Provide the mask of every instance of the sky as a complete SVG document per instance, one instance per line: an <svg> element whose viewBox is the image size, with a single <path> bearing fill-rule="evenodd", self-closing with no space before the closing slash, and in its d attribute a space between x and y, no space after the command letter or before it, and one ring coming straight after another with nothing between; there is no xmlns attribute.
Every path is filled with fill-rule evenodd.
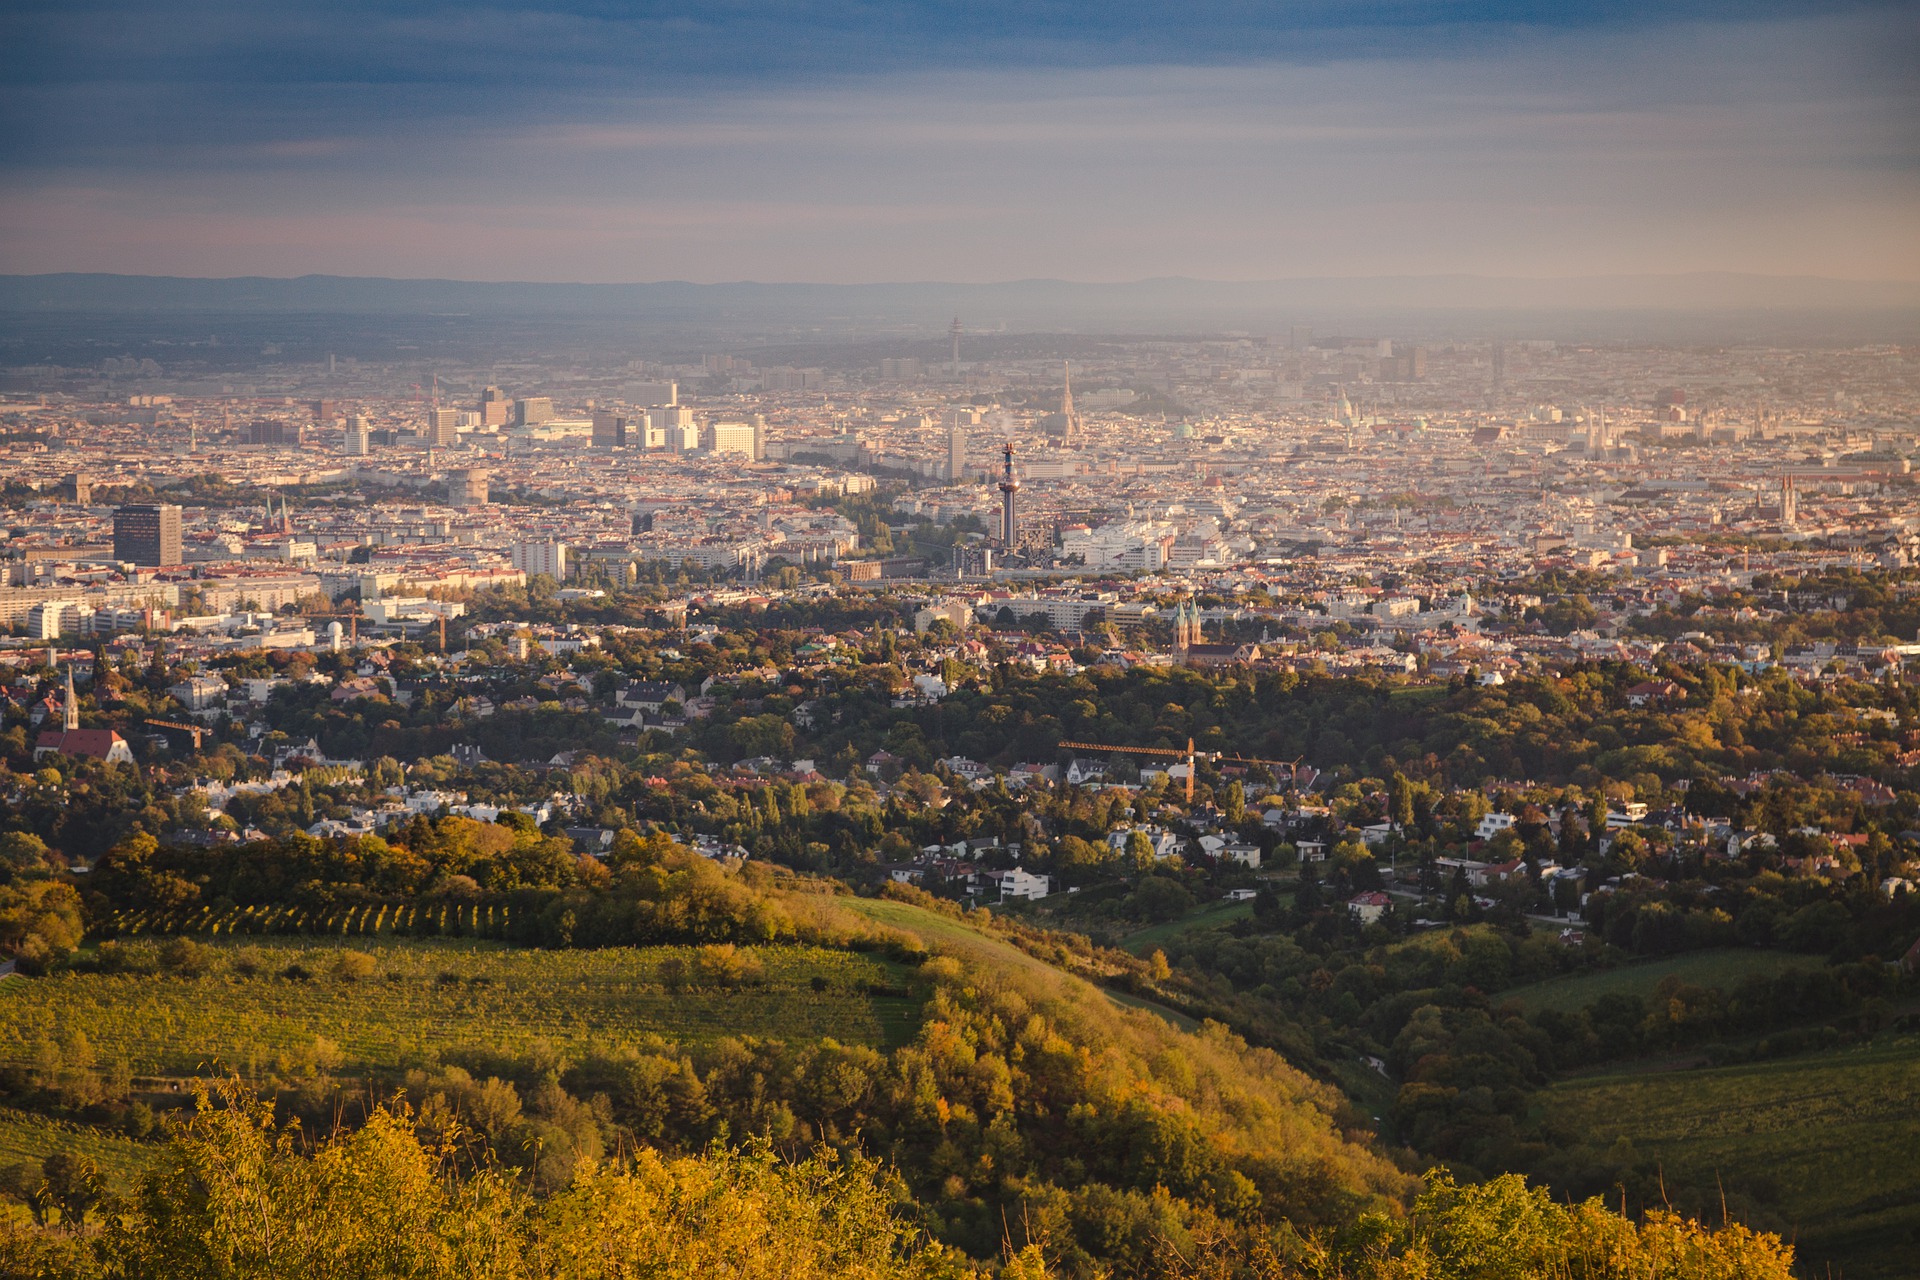
<svg viewBox="0 0 1920 1280"><path fill-rule="evenodd" d="M1747 1L1438 3L1433 0L997 0L836 3L829 0L470 0L10 0L0 15L0 272L92 271L197 276L324 274L544 281L1117 281L1169 276L1232 280L1465 273L1533 277L1720 271L1920 281L1920 4Z"/></svg>

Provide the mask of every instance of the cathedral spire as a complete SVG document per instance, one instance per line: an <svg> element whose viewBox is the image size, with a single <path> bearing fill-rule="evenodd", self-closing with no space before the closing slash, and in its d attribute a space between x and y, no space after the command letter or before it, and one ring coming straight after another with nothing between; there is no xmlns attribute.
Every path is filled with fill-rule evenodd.
<svg viewBox="0 0 1920 1280"><path fill-rule="evenodd" d="M69 662L66 673L65 698L63 708L63 728L69 732L80 728L78 703L74 685L73 666Z"/></svg>

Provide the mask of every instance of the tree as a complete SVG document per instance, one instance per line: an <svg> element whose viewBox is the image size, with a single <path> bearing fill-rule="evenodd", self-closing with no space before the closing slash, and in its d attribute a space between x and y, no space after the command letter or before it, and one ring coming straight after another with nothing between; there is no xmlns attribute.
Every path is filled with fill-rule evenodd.
<svg viewBox="0 0 1920 1280"><path fill-rule="evenodd" d="M1225 791L1222 807L1222 812L1227 822L1237 826L1245 819L1245 790L1241 781L1235 780L1228 785Z"/></svg>

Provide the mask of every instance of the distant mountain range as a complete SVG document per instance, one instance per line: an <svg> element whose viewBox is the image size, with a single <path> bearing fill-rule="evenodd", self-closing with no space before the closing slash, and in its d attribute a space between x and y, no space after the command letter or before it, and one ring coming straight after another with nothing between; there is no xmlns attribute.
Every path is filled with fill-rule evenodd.
<svg viewBox="0 0 1920 1280"><path fill-rule="evenodd" d="M619 284L504 282L323 276L198 278L65 273L0 277L0 308L15 310L148 310L425 312L478 307L633 314L667 310L871 310L889 312L964 304L979 311L1247 311L1313 309L1691 309L1784 308L1901 309L1920 306L1920 283L1720 273L1531 278L1466 275L1297 278L1243 283L1172 277L1111 284L1035 279L979 284L936 282L845 284L736 282L701 284L678 281Z"/></svg>
<svg viewBox="0 0 1920 1280"><path fill-rule="evenodd" d="M204 315L414 316L594 320L647 329L755 330L804 340L808 330L940 333L958 315L970 331L1165 334L1208 332L1282 333L1292 323L1431 336L1537 336L1731 340L1909 341L1920 332L1920 283L1722 273L1536 278L1463 275L1300 278L1249 283L1167 278L1105 284L1039 279L978 284L927 282L873 284L655 282L606 284L391 279L326 276L187 278L68 273L0 278L0 327L17 329L33 317L119 316L151 323Z"/></svg>

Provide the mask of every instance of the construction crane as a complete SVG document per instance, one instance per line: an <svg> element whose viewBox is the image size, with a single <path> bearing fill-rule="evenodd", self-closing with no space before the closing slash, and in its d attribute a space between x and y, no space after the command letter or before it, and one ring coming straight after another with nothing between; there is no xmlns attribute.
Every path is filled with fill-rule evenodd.
<svg viewBox="0 0 1920 1280"><path fill-rule="evenodd" d="M1062 741L1057 744L1060 748L1107 753L1121 753L1167 757L1184 755L1187 767L1185 792L1189 808L1193 800L1196 759L1204 759L1212 763L1230 763L1287 768L1291 782L1297 785L1299 768L1304 756L1288 761L1235 756L1219 752L1197 752L1193 739L1189 738L1184 752L1179 748L1152 748L1071 741Z"/></svg>
<svg viewBox="0 0 1920 1280"><path fill-rule="evenodd" d="M184 732L190 735L193 749L197 751L201 749L203 735L207 732L206 727L152 718L148 718L143 722L152 726Z"/></svg>
<svg viewBox="0 0 1920 1280"><path fill-rule="evenodd" d="M1061 748L1109 753L1121 753L1167 757L1184 755L1187 767L1185 783L1186 804L1191 808L1194 792L1196 750L1193 740L1189 737L1184 753L1178 748L1150 748L1070 741L1062 741L1057 744Z"/></svg>

